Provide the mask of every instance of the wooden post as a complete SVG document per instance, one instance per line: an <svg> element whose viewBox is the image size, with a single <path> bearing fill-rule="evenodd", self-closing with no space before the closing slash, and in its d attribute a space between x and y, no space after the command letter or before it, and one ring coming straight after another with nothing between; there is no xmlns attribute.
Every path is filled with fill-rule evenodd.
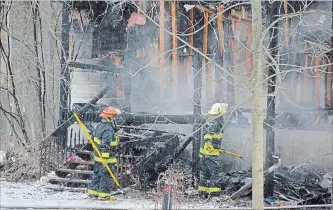
<svg viewBox="0 0 333 210"><path fill-rule="evenodd" d="M333 53L331 50L330 54L328 63L329 63L327 70L326 79L326 100L325 107L327 108L331 108L333 107L332 92L332 76L333 78L332 69L333 57ZM331 48L333 45L333 37L331 37ZM332 11L333 9L333 1L331 5L332 7ZM331 27L332 30L333 28L333 21ZM333 192L332 194L332 203L333 201ZM333 18L330 19L333 20ZM333 127L333 122L332 125ZM333 148L333 143L332 146ZM333 154L332 157L333 159ZM333 189L333 186L332 187Z"/></svg>
<svg viewBox="0 0 333 210"><path fill-rule="evenodd" d="M70 78L69 69L66 64L66 62L69 57L69 32L70 28L69 15L68 9L66 4L63 4L62 15L62 23L61 28L62 26L61 44L62 46L60 64L61 62L61 66L60 87L60 115L59 119L60 119L59 125L63 121L68 119L69 107L69 98L68 100L69 94Z"/></svg>
<svg viewBox="0 0 333 210"><path fill-rule="evenodd" d="M275 151L275 133L273 129L275 122L275 98L276 76L275 66L270 65L268 71L268 76L270 79L268 80L267 101L267 113L266 122L269 124L266 127L266 146L265 167L265 171L269 168L274 165L274 160L273 156ZM278 27L279 23L277 21L271 29L270 27L270 44L268 47L271 53L271 56L275 59L277 58L278 50ZM267 175L266 181L264 187L265 185L265 197L269 197L273 196L274 192L274 172L270 173L272 174ZM270 10L269 14L271 23L275 21L277 17L279 7L278 2L274 2L271 6L268 11ZM272 60L269 63L273 64Z"/></svg>
<svg viewBox="0 0 333 210"><path fill-rule="evenodd" d="M187 95L188 89L188 85L187 81L188 77L188 58L190 57L186 56L184 57L183 58L183 82L182 80L184 87L184 91L185 95Z"/></svg>
<svg viewBox="0 0 333 210"><path fill-rule="evenodd" d="M219 51L221 54L222 56L223 52L223 4L222 6L220 2L219 4L217 18L218 34L218 47Z"/></svg>
<svg viewBox="0 0 333 210"><path fill-rule="evenodd" d="M202 50L203 54L207 55L208 51L208 19L209 13L206 11L204 11L204 22L203 39L203 45ZM210 72L209 71L208 65L206 65L206 60L203 56L202 59L202 66L204 71L205 69L205 87L206 99L208 99L211 97L209 93L210 90L211 92L211 84L209 84L209 76L211 76Z"/></svg>
<svg viewBox="0 0 333 210"><path fill-rule="evenodd" d="M189 44L192 46L194 46L194 33L193 35L194 31L194 9L193 7L190 11L190 26L191 24L190 29ZM192 48L189 48L189 53L192 54L193 50Z"/></svg>
<svg viewBox="0 0 333 210"><path fill-rule="evenodd" d="M122 97L123 95L123 79L121 74L120 73L116 73L117 86L116 87L116 93L117 97ZM120 65L120 59L119 55L115 55L113 56L114 60L114 63L116 67L120 67L121 63Z"/></svg>
<svg viewBox="0 0 333 210"><path fill-rule="evenodd" d="M320 66L320 61L321 61L319 57L316 56L315 59L315 76L314 80L315 78L314 85L314 102L318 107L320 104L320 69L319 64Z"/></svg>
<svg viewBox="0 0 333 210"><path fill-rule="evenodd" d="M326 81L326 98L325 102L326 101L325 105L327 108L331 108L332 106L332 64L329 64L327 68ZM329 62L331 63L332 61L332 53L331 53Z"/></svg>
<svg viewBox="0 0 333 210"><path fill-rule="evenodd" d="M302 93L303 93L302 95L303 103L308 103L308 98L307 94L308 96L309 86L309 79L308 72L309 72L307 68L308 68L308 61L307 48L307 44L308 43L304 42L304 66L305 68L303 74L303 86Z"/></svg>
<svg viewBox="0 0 333 210"><path fill-rule="evenodd" d="M201 100L202 92L201 94L202 86L202 65L201 67L202 61L201 56L196 52L195 51L193 59L194 65L193 71L194 81L193 80L194 88L194 95L193 102L194 106L193 109L194 121L193 130L195 139L192 143L193 150L192 153L192 159L193 163L199 163L199 155L201 136L202 136L200 127L201 127L202 122L201 113ZM198 164L193 164L192 169L193 176L198 180L199 176L199 169Z"/></svg>
<svg viewBox="0 0 333 210"><path fill-rule="evenodd" d="M251 73L252 67L253 54L252 51L252 25L248 25L247 30L248 35L247 38L247 48L248 48L246 52L246 73L249 74Z"/></svg>
<svg viewBox="0 0 333 210"><path fill-rule="evenodd" d="M238 31L239 27L239 22L234 20L234 18L232 18L233 30L233 34L234 36L232 42L232 48L233 60L233 64L234 68L233 66L234 71L234 73L237 65L237 57L238 53L237 50L237 46L238 40L236 38L236 32Z"/></svg>
<svg viewBox="0 0 333 210"><path fill-rule="evenodd" d="M231 13L230 9L228 11L224 13L225 17L224 18L224 46L230 46L232 42L231 40L232 36L231 14ZM234 104L234 79L228 75L227 80L227 85L226 98L227 102L230 106ZM229 47L225 47L224 50L224 60L226 67L228 71L233 72L234 71L234 67L232 63L233 59L232 49L231 51Z"/></svg>
<svg viewBox="0 0 333 210"><path fill-rule="evenodd" d="M172 85L173 91L176 91L177 85L177 61L178 57L177 42L177 36L176 38L177 32L177 22L176 5L176 1L174 1L171 3L171 7L172 25L172 34L173 32L172 43L172 69L171 73Z"/></svg>
<svg viewBox="0 0 333 210"><path fill-rule="evenodd" d="M332 95L332 78L333 76L332 71L333 53L332 51L330 54L329 60L329 64L327 68L326 81L326 102L325 104L326 108L332 108L333 104Z"/></svg>
<svg viewBox="0 0 333 210"><path fill-rule="evenodd" d="M192 46L194 46L194 33L193 35L194 31L194 9L193 7L190 11L190 27L189 44ZM188 67L189 65L190 69L192 69L193 61L193 56L189 56L188 59ZM187 48L189 49L189 54L192 54L193 53L193 49L191 47ZM190 70L187 75L188 75L189 79L191 76L192 71Z"/></svg>
<svg viewBox="0 0 333 210"><path fill-rule="evenodd" d="M164 40L165 40L164 35L164 9L165 5L164 4L164 0L160 0L160 36L159 41L160 59L159 65L160 69L160 102L163 102L164 96L164 87L165 83L164 72L164 53L165 49Z"/></svg>
<svg viewBox="0 0 333 210"><path fill-rule="evenodd" d="M212 100L213 88L212 68L212 64L211 62L206 65L207 66L206 71L206 100L210 101Z"/></svg>
<svg viewBox="0 0 333 210"><path fill-rule="evenodd" d="M218 49L219 53L217 55L216 62L221 66L223 66L223 55L224 51L223 44L223 5L220 3L219 2L217 18L218 39ZM224 102L225 100L225 98L223 92L223 86L222 73L221 69L217 68L215 68L215 81L214 79L215 85L215 97L214 97L216 101Z"/></svg>

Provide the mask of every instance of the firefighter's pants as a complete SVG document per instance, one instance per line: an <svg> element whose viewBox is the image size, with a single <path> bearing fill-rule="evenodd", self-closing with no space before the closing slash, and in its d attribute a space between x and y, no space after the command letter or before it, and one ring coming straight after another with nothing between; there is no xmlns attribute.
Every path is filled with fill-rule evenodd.
<svg viewBox="0 0 333 210"><path fill-rule="evenodd" d="M220 156L213 156L203 155L200 162L201 166L201 171L202 173L200 179L199 187L199 191L211 193L217 193L221 192L221 186L223 186L228 182L227 177L223 172L219 157Z"/></svg>
<svg viewBox="0 0 333 210"><path fill-rule="evenodd" d="M109 196L111 192L114 188L114 182L107 169L102 163L95 161L94 164L94 171L91 183L88 190L88 194L93 195L95 195L101 197L105 197ZM109 164L110 169L111 169L114 173L115 169L114 165Z"/></svg>

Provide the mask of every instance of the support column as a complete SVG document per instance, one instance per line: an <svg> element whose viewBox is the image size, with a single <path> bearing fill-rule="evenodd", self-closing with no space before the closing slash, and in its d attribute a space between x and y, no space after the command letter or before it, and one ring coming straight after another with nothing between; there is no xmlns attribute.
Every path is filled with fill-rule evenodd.
<svg viewBox="0 0 333 210"><path fill-rule="evenodd" d="M326 79L326 88L325 107L327 108L331 108L332 106L332 66L333 56L331 51L329 62L330 63L327 68Z"/></svg>
<svg viewBox="0 0 333 210"><path fill-rule="evenodd" d="M173 1L171 4L171 8L172 26L172 34L173 32L172 41L172 58L171 75L171 79L173 91L171 92L176 93L177 85L177 67L178 51L177 46L178 48L177 36L176 38L177 32L177 12L176 8L177 4L177 1Z"/></svg>
<svg viewBox="0 0 333 210"><path fill-rule="evenodd" d="M270 65L268 71L268 76L270 79L268 80L267 103L267 113L266 122L269 126L265 126L266 130L266 147L265 168L266 171L269 168L274 165L274 160L273 156L275 152L275 133L273 127L275 124L275 101L276 101L274 93L275 93L276 81L276 71L275 66ZM271 55L273 59L277 59L278 49L278 21L270 30L270 44L268 48L270 49ZM272 174L267 175L266 181L264 186L265 188L265 197L273 196L274 192L274 172L270 173ZM278 14L278 2L275 2L270 5L270 10L269 14L271 17L270 23L274 22L277 18L276 14ZM270 63L274 63L271 60Z"/></svg>
<svg viewBox="0 0 333 210"><path fill-rule="evenodd" d="M206 101L210 99L210 92L208 91L211 91L211 84L209 84L209 78L211 75L207 62L207 61L203 56L202 59L202 68L204 69L205 73L205 87ZM204 11L204 23L203 36L203 40L202 53L206 55L207 55L208 51L208 21L209 13L206 11Z"/></svg>
<svg viewBox="0 0 333 210"><path fill-rule="evenodd" d="M232 16L231 15L231 11L229 10L228 12L224 13L225 17L224 18L224 46L231 46L232 42L232 25L231 20ZM227 88L226 99L228 104L230 105L234 105L234 79L228 75L227 80ZM230 47L226 47L224 50L224 60L226 67L229 72L233 72L234 71L233 62L232 64L233 58L232 52Z"/></svg>
<svg viewBox="0 0 333 210"><path fill-rule="evenodd" d="M246 72L249 76L252 70L252 62L253 58L252 47L252 26L251 24L247 26L247 34L248 32L247 41L247 48L248 48L246 52Z"/></svg>
<svg viewBox="0 0 333 210"><path fill-rule="evenodd" d="M159 61L160 73L160 101L161 103L164 98L164 87L165 83L164 70L164 55L165 47L164 43L165 39L164 34L164 15L165 9L164 0L160 0L160 30L159 45L160 57Z"/></svg>
<svg viewBox="0 0 333 210"><path fill-rule="evenodd" d="M315 59L315 70L314 87L314 104L319 107L320 105L320 68L321 58L320 58L316 56Z"/></svg>
<svg viewBox="0 0 333 210"><path fill-rule="evenodd" d="M304 42L304 67L305 69L303 73L303 82L302 95L302 99L303 103L308 103L308 93L307 93L309 86L309 79L308 72L309 72L307 68L308 68L308 59L307 48L307 44L308 43Z"/></svg>
<svg viewBox="0 0 333 210"><path fill-rule="evenodd" d="M326 88L325 107L328 108L332 108L333 104L332 96L333 98L332 91L332 82L333 78L332 69L333 57L333 53L331 50L330 54L328 63L329 63L327 70L326 79ZM333 35L331 38L331 48L333 45ZM333 1L331 5L332 7L332 11L333 9ZM333 29L333 22L331 28ZM332 20L333 21L333 17ZM332 197L333 198L333 194ZM333 199L332 200L333 203Z"/></svg>
<svg viewBox="0 0 333 210"><path fill-rule="evenodd" d="M223 67L223 51L224 53L223 44L223 6L220 2L219 4L217 18L218 41L218 51L216 61L219 65ZM224 91L222 75L222 70L216 67L215 68L215 97L214 95L215 101L221 102L225 102L225 97L223 93Z"/></svg>
<svg viewBox="0 0 333 210"><path fill-rule="evenodd" d="M201 112L202 82L202 60L200 55L196 52L195 51L193 58L194 66L193 70L194 82L194 94L193 103L194 105L193 109L194 121L193 129L195 140L191 143L193 144L192 161L193 165L192 166L192 173L194 177L195 177L197 181L199 177L199 171L198 164L200 160L199 157L200 143L202 135L201 128L200 128L203 122Z"/></svg>
<svg viewBox="0 0 333 210"><path fill-rule="evenodd" d="M70 28L69 15L68 8L66 3L63 3L62 16L62 29L61 42L62 46L60 63L61 63L60 87L60 113L59 121L60 119L59 125L63 121L68 119L69 109L69 98L68 100L69 94L70 78L69 69L66 63L66 62L69 57L69 32Z"/></svg>

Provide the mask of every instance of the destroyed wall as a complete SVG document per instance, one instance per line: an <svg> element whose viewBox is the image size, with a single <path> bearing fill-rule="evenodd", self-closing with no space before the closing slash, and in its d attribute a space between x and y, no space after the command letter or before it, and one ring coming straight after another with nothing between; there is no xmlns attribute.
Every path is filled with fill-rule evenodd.
<svg viewBox="0 0 333 210"><path fill-rule="evenodd" d="M305 12L300 16L292 12L292 8L289 6L288 10L293 18L289 18L288 22L280 21L279 42L279 52L280 74L278 75L277 94L277 106L280 108L313 109L320 107L325 108L325 91L326 83L325 79L327 68L330 62L328 53L331 46L331 37L332 19L330 15L332 7L331 2L314 2L299 9ZM282 29L287 23L288 31ZM318 76L318 84L315 83ZM314 66L321 66L317 68Z"/></svg>
<svg viewBox="0 0 333 210"><path fill-rule="evenodd" d="M1 39L5 46L9 41L10 55L10 62L12 66L12 71L16 94L23 117L29 138L34 141L40 141L44 135L51 132L57 126L59 113L59 90L60 62L61 26L61 12L62 4L57 2L47 2L43 1L38 3L37 18L35 22L36 27L33 26L34 21L33 12L36 4L26 1L5 2L11 5L8 14L8 35L3 29ZM12 89L10 76L2 56L1 65L1 87ZM15 104L12 98L1 89L1 101L3 106L16 113ZM1 123L0 128L4 138L12 136L12 132L5 117L0 113ZM45 131L43 128L43 121L45 118ZM34 39L34 31L36 38L36 42ZM6 45L6 51L8 50Z"/></svg>
<svg viewBox="0 0 333 210"><path fill-rule="evenodd" d="M122 58L125 45L124 39L126 38L126 33L123 26L125 24L121 14L118 14L122 11L115 6L106 7L105 5L97 10L95 16L91 16L91 10L87 9L87 5L82 5L78 8L77 2L76 5L71 8L71 18L70 43L71 47L70 50L72 55L70 59L71 61L85 64L94 64L102 66L108 66L111 64L115 65L116 63L115 56L120 59L120 64L122 65L121 57ZM89 69L71 68L71 85L70 89L71 93L71 101L70 105L72 109L74 103L86 103L98 93L107 85L111 82L112 86L103 98L98 101L98 104L107 104L122 107L124 103L124 97L120 97L116 93L116 89L119 84L117 73L105 71L102 72L95 69ZM98 15L105 10L106 10L105 14ZM99 20L100 16L103 16L102 20ZM118 9L119 11L114 11Z"/></svg>

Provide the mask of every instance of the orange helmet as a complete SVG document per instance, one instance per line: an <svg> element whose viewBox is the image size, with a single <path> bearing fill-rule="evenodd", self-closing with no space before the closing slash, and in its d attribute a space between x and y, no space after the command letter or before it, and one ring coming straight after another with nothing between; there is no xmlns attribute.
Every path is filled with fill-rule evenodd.
<svg viewBox="0 0 333 210"><path fill-rule="evenodd" d="M106 106L108 107L105 107L103 111L100 115L102 118L112 118L116 117L116 116L121 114L121 111L118 109L111 106Z"/></svg>

